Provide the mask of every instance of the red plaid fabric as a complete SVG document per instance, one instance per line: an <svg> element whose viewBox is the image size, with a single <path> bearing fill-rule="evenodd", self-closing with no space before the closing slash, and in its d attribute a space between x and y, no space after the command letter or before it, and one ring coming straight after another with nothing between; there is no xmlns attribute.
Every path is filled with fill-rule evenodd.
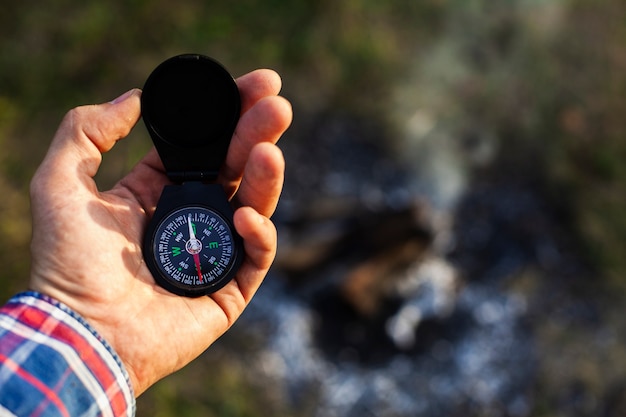
<svg viewBox="0 0 626 417"><path fill-rule="evenodd" d="M34 292L28 292L14 296L0 310L0 416L127 416L133 416L135 412L135 401L128 375L116 354L100 336L77 314L67 307L48 297Z"/></svg>

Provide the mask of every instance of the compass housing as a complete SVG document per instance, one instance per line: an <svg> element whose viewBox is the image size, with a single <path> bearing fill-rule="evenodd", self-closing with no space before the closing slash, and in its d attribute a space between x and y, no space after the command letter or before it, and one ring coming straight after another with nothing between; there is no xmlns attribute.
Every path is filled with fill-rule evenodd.
<svg viewBox="0 0 626 417"><path fill-rule="evenodd" d="M148 268L159 285L172 293L189 297L207 295L219 290L234 278L245 256L243 241L234 228L232 207L222 186L215 182L228 150L241 110L241 101L237 85L231 75L216 61L203 55L187 54L173 57L160 64L149 76L144 86L141 102L143 120L161 159L168 177L174 183L164 188L144 235L142 250Z"/></svg>
<svg viewBox="0 0 626 417"><path fill-rule="evenodd" d="M242 238L236 233L233 222L233 212L221 186L216 184L202 184L198 182L188 182L182 185L170 185L165 187L157 205L156 211L144 235L143 248L144 258L149 269L158 284L174 294L190 297L196 297L209 294L219 290L234 278L243 261L245 255ZM163 232L167 227L168 221L172 219L172 215L188 208L205 208L214 213L224 228L221 232L221 242L228 242L230 247L228 256L223 257L224 263L219 266L220 272L210 279L199 283L194 281L186 282L175 273L168 272L167 262L169 257L164 253L168 248L157 250L161 244L167 246L168 237ZM188 241L188 235L182 242ZM180 251L185 255L185 250ZM205 257L202 252L200 256Z"/></svg>
<svg viewBox="0 0 626 417"><path fill-rule="evenodd" d="M224 160L241 111L241 101L238 88L233 78L223 66L211 58L196 54L185 54L173 57L160 64L149 76L144 86L141 100L143 120L163 163L168 176L174 182L181 182L190 180L210 182L214 181Z"/></svg>

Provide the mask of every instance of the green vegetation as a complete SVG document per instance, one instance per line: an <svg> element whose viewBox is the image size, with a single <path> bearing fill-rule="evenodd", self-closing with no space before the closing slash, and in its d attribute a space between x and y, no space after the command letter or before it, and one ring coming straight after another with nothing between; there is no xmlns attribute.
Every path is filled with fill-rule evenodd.
<svg viewBox="0 0 626 417"><path fill-rule="evenodd" d="M0 143L3 147L0 158L0 188L3 217L0 260L5 266L0 273L0 279L7 284L2 294L5 298L17 288L23 288L28 269L28 209L27 192L29 179L43 156L54 130L67 110L78 105L110 100L131 87L141 86L152 69L166 57L185 52L197 52L216 57L236 75L260 67L272 67L283 74L286 94L293 102L300 114L337 108L344 113L368 111L371 115L382 107L392 79L402 71L402 64L417 38L430 36L429 28L437 25L442 8L438 1L429 1L420 6L404 1L383 5L373 1L337 3L328 1L266 2L247 0L234 5L229 2L185 0L175 3L160 1L91 1L80 3L57 0L36 7L28 3L5 2L0 19ZM98 178L103 188L109 186L132 166L151 144L142 130L137 128L129 140L121 142L107 157Z"/></svg>

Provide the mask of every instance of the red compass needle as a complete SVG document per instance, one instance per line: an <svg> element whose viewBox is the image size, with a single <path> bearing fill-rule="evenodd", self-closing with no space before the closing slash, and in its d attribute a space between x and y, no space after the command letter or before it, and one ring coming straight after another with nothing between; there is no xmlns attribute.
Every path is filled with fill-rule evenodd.
<svg viewBox="0 0 626 417"><path fill-rule="evenodd" d="M194 261L198 276L198 283L202 283L203 278L201 270L200 258L199 254L195 253L197 254L193 254Z"/></svg>

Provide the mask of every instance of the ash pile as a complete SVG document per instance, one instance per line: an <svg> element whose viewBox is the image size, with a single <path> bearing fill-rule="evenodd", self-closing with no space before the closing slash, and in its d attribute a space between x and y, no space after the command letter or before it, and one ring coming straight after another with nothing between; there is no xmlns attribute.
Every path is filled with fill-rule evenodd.
<svg viewBox="0 0 626 417"><path fill-rule="evenodd" d="M454 207L438 207L416 179L413 170L398 163L374 140L362 141L369 133L351 122L335 122L310 132L310 138L293 147L284 144L288 165L285 193L275 219L279 230L279 253L271 274L245 315L239 328L253 329L262 347L248 361L251 376L269 382L276 397L311 416L342 416L489 415L530 416L538 371L536 340L529 324L545 306L546 299L536 299L524 284L536 278L530 271L558 271L566 275L572 264L541 198L523 185L487 183L462 189Z"/></svg>

